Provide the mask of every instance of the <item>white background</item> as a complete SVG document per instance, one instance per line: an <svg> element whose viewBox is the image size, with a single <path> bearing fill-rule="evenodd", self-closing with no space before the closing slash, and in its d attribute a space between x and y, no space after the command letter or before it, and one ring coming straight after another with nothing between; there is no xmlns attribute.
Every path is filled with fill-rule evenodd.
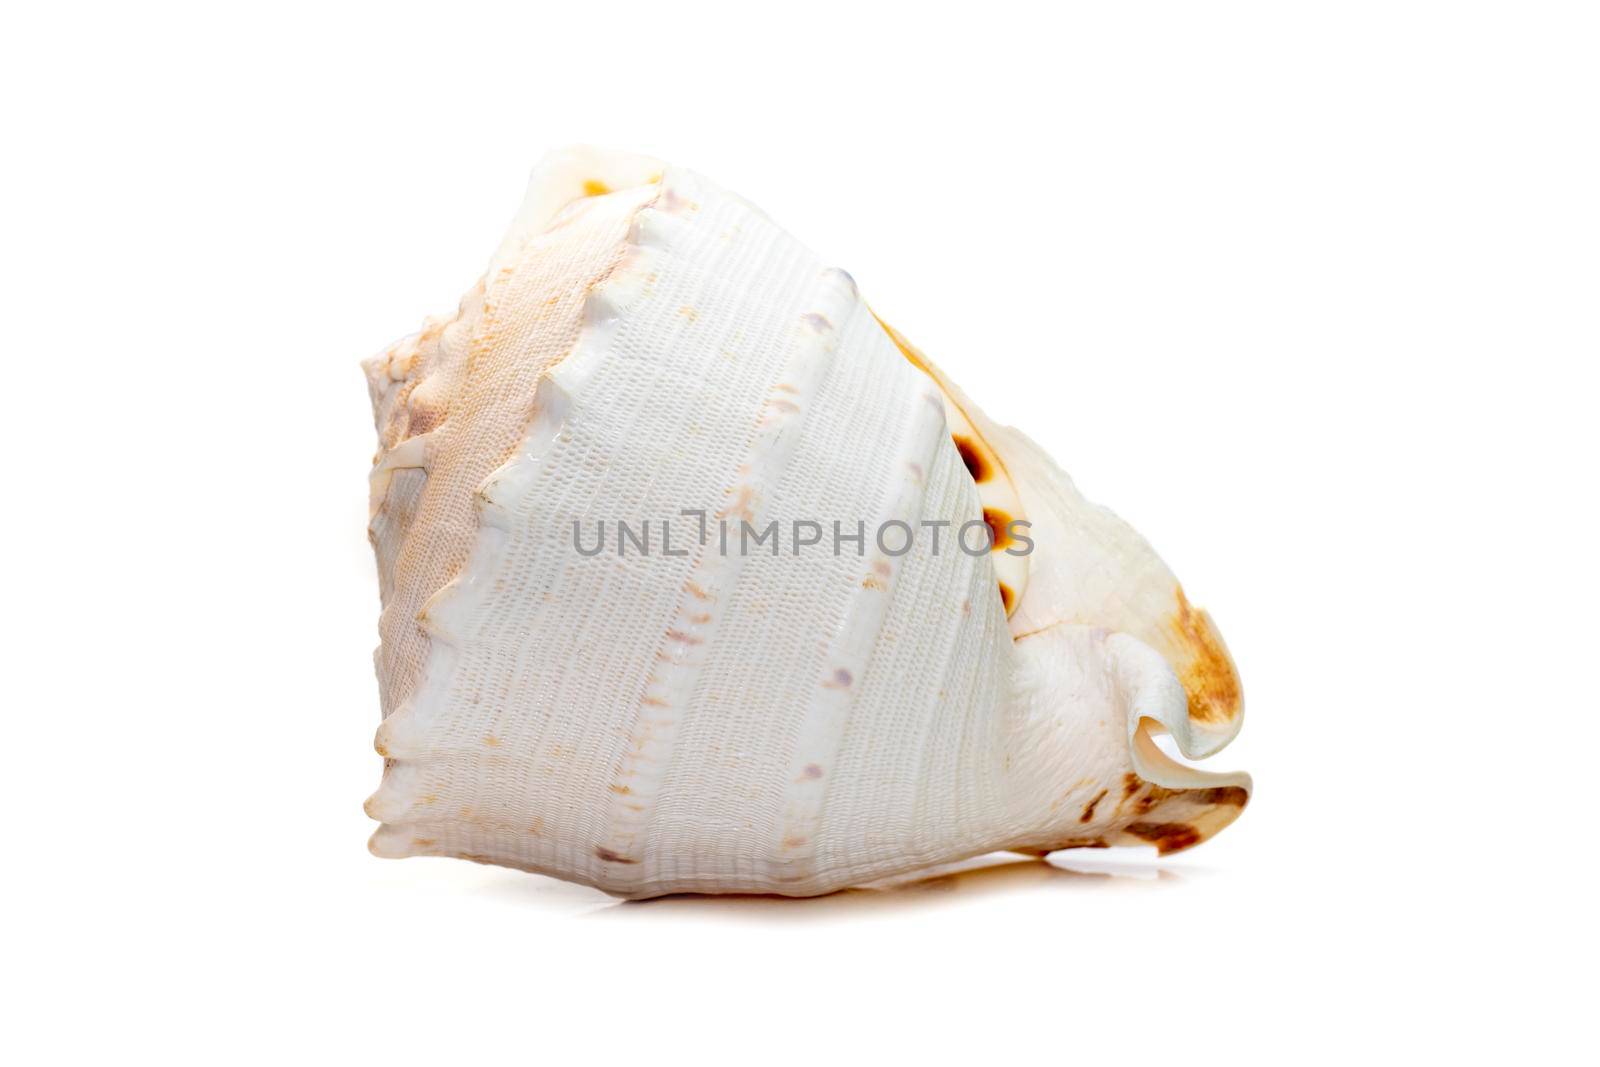
<svg viewBox="0 0 1600 1067"><path fill-rule="evenodd" d="M1388 3L903 6L612 4L14 7L0 36L6 326L5 845L2 1041L16 1063L77 1058L451 1062L901 1062L934 1054L1050 1062L1255 1062L1494 1053L1569 1062L1593 1056L1595 923L1596 356L1600 353L1600 34L1586 5ZM692 167L751 198L833 264L1000 420L1023 426L1154 543L1226 634L1246 684L1244 734L1211 764L1255 774L1255 802L1217 841L1169 861L1101 855L1092 869L1015 863L897 891L794 902L677 899L635 906L538 876L444 860L375 860L360 803L377 783L376 582L363 529L373 433L358 359L454 304L486 263L539 155L574 140L649 152Z"/></svg>

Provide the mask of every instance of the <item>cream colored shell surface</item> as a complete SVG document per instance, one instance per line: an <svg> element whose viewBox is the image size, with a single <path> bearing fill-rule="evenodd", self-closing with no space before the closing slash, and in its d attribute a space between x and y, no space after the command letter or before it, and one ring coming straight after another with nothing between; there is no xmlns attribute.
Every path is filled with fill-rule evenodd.
<svg viewBox="0 0 1600 1067"><path fill-rule="evenodd" d="M1168 852L1201 841L1237 816L1249 794L1245 775L1210 775L1169 761L1150 738L1164 728L1193 756L1216 750L1238 729L1238 683L1219 638L1136 534L1082 498L1029 441L992 424L931 366L911 363L842 272L827 267L757 210L693 173L643 157L573 149L538 169L519 220L458 312L366 362L381 442L372 478L372 536L379 564L383 782L368 804L379 856L450 855L544 872L631 897L686 891L817 894L992 850L1150 843ZM1034 524L1031 557L880 545L873 533L886 524L968 523L989 510ZM720 551L717 522L791 532L796 521L867 531L863 545ZM993 456L995 473L979 478L951 438L952 425ZM617 550L617 522L653 527L651 552ZM706 545L697 540L688 510L713 524ZM578 551L604 527L613 531L604 551ZM999 586L1016 587L1009 623ZM663 520L682 541L661 544Z"/></svg>

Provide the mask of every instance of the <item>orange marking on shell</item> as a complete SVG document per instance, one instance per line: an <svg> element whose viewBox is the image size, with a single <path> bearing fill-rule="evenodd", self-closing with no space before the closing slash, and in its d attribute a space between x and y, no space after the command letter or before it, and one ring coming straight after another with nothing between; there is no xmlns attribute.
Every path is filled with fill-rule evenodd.
<svg viewBox="0 0 1600 1067"><path fill-rule="evenodd" d="M1189 699L1189 714L1192 719L1207 723L1227 722L1237 715L1242 704L1241 684L1218 633L1205 611L1190 606L1181 586L1175 588L1176 609L1166 622L1189 656L1178 672Z"/></svg>
<svg viewBox="0 0 1600 1067"><path fill-rule="evenodd" d="M1016 611L1026 587L1028 568L1025 552L1008 553L1008 547L1018 540L1009 533L1014 524L1026 525L1021 498L1000 454L984 438L978 419L964 407L960 392L914 345L874 313L874 318L904 358L927 376L938 389L938 394L930 397L940 407L957 452L977 488L978 503L991 530L991 549L1009 554L992 558L1000 583L999 587L1007 618Z"/></svg>
<svg viewBox="0 0 1600 1067"><path fill-rule="evenodd" d="M983 517L991 532L991 551L1002 550L1012 542L1007 528L1012 520L1005 512L997 508L984 507L983 512Z"/></svg>
<svg viewBox="0 0 1600 1067"><path fill-rule="evenodd" d="M894 329L873 313L876 320L893 342L904 357L917 368L930 376L934 378L933 372L918 350Z"/></svg>

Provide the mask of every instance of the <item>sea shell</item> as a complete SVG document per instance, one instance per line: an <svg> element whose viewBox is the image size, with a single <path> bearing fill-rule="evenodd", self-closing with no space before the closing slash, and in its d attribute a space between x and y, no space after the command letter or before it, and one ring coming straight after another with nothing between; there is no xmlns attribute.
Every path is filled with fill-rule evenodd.
<svg viewBox="0 0 1600 1067"><path fill-rule="evenodd" d="M632 898L676 892L818 894L981 853L1142 844L1171 852L1203 841L1236 818L1249 796L1247 775L1203 773L1166 756L1154 740L1162 730L1191 758L1217 751L1241 725L1240 685L1220 636L1142 539L1111 513L1089 504L1028 438L995 424L864 303L849 275L824 265L752 206L691 172L645 157L576 149L552 156L535 172L523 209L480 282L450 315L366 362L381 444L371 480L372 526L383 606L376 659L384 717L376 738L385 773L366 810L381 823L370 844L378 856L449 855L547 873ZM973 525L1011 535L971 549ZM735 541L777 523L776 543Z"/></svg>

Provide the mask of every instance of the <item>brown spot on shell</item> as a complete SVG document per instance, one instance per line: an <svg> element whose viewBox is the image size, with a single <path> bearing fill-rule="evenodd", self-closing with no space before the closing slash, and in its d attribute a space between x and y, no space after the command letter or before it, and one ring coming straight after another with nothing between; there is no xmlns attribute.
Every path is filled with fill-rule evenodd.
<svg viewBox="0 0 1600 1067"><path fill-rule="evenodd" d="M825 682L824 686L830 688L845 688L850 686L853 681L853 677L850 671L844 668L838 668L834 672L829 681Z"/></svg>
<svg viewBox="0 0 1600 1067"><path fill-rule="evenodd" d="M689 305L683 305L678 310L677 314L692 323L698 319L698 313L696 309Z"/></svg>
<svg viewBox="0 0 1600 1067"><path fill-rule="evenodd" d="M1248 800L1248 792L1240 786L1224 786L1204 789L1194 792L1193 796L1196 801L1208 805L1244 807Z"/></svg>
<svg viewBox="0 0 1600 1067"><path fill-rule="evenodd" d="M1004 582L1002 581L997 583L999 592L1005 612L1009 615L1014 608L1015 600L1015 592Z"/></svg>
<svg viewBox="0 0 1600 1067"><path fill-rule="evenodd" d="M1159 854L1163 855L1190 847L1200 842L1202 836L1194 827L1180 823L1154 823L1134 822L1125 827L1126 832L1156 845Z"/></svg>
<svg viewBox="0 0 1600 1067"><path fill-rule="evenodd" d="M582 187L584 196L589 197L599 196L607 194L612 191L606 183L596 179L589 179L584 182Z"/></svg>
<svg viewBox="0 0 1600 1067"><path fill-rule="evenodd" d="M596 847L595 854L598 858L605 862L623 864L634 864L639 861L620 855L605 847Z"/></svg>
<svg viewBox="0 0 1600 1067"><path fill-rule="evenodd" d="M952 435L952 440L963 462L974 481L981 484L992 478L993 470L986 460L979 446L970 438L960 435Z"/></svg>
<svg viewBox="0 0 1600 1067"><path fill-rule="evenodd" d="M801 774L803 778L813 780L823 777L823 771L820 765L812 763L806 766Z"/></svg>
<svg viewBox="0 0 1600 1067"><path fill-rule="evenodd" d="M1188 697L1190 718L1206 723L1226 722L1238 714L1242 701L1240 682L1218 632L1205 611L1192 607L1180 586L1175 588L1176 609L1167 623L1188 656L1178 673Z"/></svg>
<svg viewBox="0 0 1600 1067"><path fill-rule="evenodd" d="M1130 772L1125 775L1122 801L1118 805L1119 810L1131 797L1145 789L1144 795L1139 797L1134 805L1134 814L1139 815L1147 814L1159 804L1171 798L1186 794L1188 790L1173 789L1145 782L1134 773Z"/></svg>
<svg viewBox="0 0 1600 1067"><path fill-rule="evenodd" d="M498 747L501 742L499 738L496 735L490 734L483 737L483 743L488 747Z"/></svg>
<svg viewBox="0 0 1600 1067"><path fill-rule="evenodd" d="M1079 821L1082 823L1086 823L1092 820L1095 809L1101 800L1105 798L1109 791L1103 788L1083 809Z"/></svg>

